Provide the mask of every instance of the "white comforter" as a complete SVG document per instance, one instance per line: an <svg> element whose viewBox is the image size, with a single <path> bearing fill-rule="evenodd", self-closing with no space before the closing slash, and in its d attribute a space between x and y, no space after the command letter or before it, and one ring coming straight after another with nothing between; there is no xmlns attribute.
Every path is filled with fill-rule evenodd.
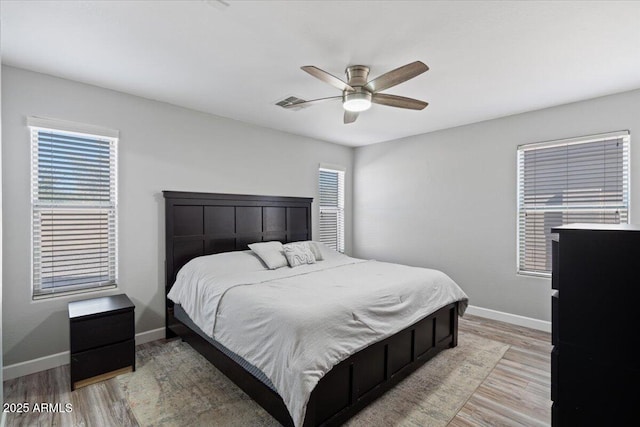
<svg viewBox="0 0 640 427"><path fill-rule="evenodd" d="M369 345L396 333L449 303L461 301L459 314L463 314L469 298L452 279L440 271L341 256L305 266L219 275L203 261L189 263L182 268L168 296L183 307L185 311L204 332L261 370L271 381L284 401L296 426L302 426L309 397L319 380L336 364Z"/></svg>

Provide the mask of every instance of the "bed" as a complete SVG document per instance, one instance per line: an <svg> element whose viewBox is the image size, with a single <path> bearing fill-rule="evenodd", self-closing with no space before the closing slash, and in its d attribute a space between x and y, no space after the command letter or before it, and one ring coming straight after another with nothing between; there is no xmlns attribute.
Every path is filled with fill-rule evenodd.
<svg viewBox="0 0 640 427"><path fill-rule="evenodd" d="M179 336L205 357L284 426L340 425L442 350L457 346L457 320L467 306L467 296L442 272L348 257L320 245L320 261L293 267L270 269L247 246L256 242L311 243L311 198L177 192L165 191L166 249L166 337ZM392 293L388 288L389 277L403 277L402 289L395 285ZM418 281L431 281L431 289L416 287ZM420 311L416 308L427 299L431 308ZM357 294L355 284L366 287L366 293Z"/></svg>

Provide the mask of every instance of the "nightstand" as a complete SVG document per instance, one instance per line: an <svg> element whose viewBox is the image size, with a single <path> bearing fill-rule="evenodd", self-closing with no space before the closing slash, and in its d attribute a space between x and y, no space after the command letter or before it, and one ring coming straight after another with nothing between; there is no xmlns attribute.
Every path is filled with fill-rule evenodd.
<svg viewBox="0 0 640 427"><path fill-rule="evenodd" d="M134 312L135 306L125 294L115 295L72 302L68 303L68 309L70 325L70 364L71 390L111 378L126 372L135 371L135 339Z"/></svg>

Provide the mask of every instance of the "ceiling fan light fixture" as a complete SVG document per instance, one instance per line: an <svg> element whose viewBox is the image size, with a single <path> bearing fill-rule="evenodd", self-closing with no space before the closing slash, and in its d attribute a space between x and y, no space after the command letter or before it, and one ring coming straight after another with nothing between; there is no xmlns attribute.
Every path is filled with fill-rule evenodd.
<svg viewBox="0 0 640 427"><path fill-rule="evenodd" d="M371 103L372 95L368 92L363 91L361 92L345 93L343 96L343 108L348 111L353 112L361 112L367 110L371 107L372 101Z"/></svg>

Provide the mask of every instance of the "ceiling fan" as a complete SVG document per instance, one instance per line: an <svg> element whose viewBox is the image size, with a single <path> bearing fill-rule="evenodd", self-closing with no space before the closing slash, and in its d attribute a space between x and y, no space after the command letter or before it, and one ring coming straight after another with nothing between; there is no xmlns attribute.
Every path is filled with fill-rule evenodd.
<svg viewBox="0 0 640 427"><path fill-rule="evenodd" d="M355 122L360 112L370 109L372 103L405 109L420 110L424 109L429 103L416 99L381 93L380 92L404 82L425 72L430 68L420 61L415 61L386 73L372 80L368 80L370 68L366 66L356 65L347 67L345 73L347 78L346 82L321 69L314 66L304 66L300 68L320 80L333 86L342 91L342 95L305 101L301 100L281 105L285 108L301 107L323 101L342 99L344 111L344 124Z"/></svg>

